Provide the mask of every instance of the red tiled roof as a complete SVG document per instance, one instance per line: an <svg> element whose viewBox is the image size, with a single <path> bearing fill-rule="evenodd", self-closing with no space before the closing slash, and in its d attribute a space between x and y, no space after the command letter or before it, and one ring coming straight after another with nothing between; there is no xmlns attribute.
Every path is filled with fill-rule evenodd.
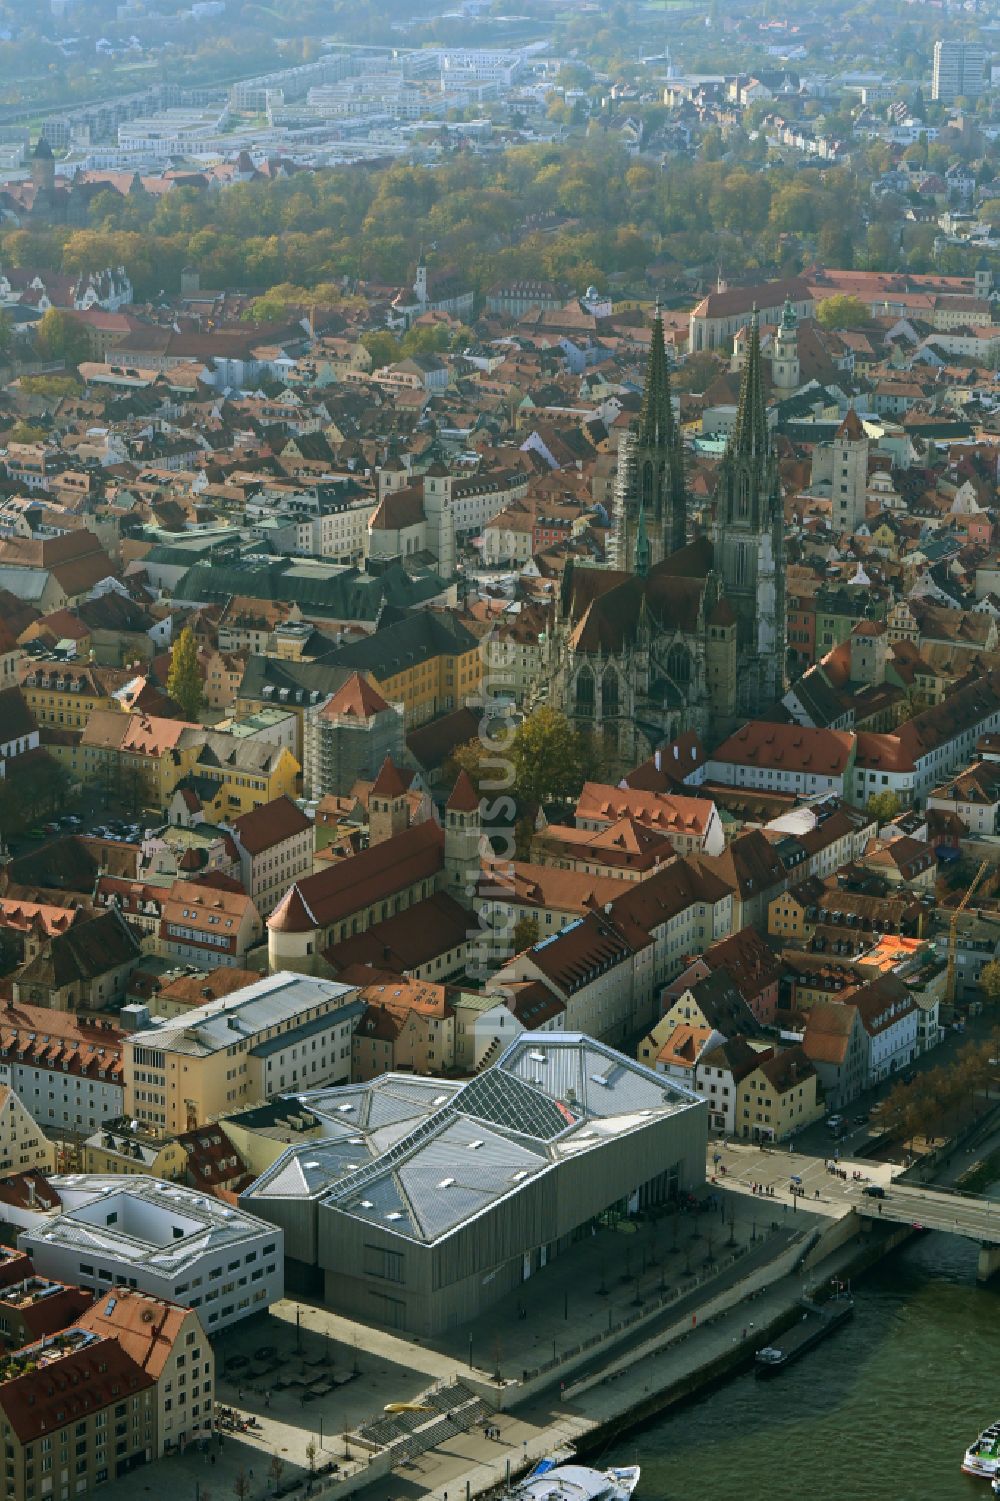
<svg viewBox="0 0 1000 1501"><path fill-rule="evenodd" d="M91 1309L77 1320L77 1327L91 1330L116 1342L133 1362L152 1378L158 1379L171 1353L175 1342L190 1311L185 1307L137 1290L119 1286L113 1289L113 1297L101 1292Z"/></svg>
<svg viewBox="0 0 1000 1501"><path fill-rule="evenodd" d="M479 807L479 800L472 782L467 772L463 768L460 772L446 806L447 810L458 812L476 812Z"/></svg>
<svg viewBox="0 0 1000 1501"><path fill-rule="evenodd" d="M853 406L849 408L837 431L836 436L845 438L851 442L863 441L866 436L864 428Z"/></svg>
<svg viewBox="0 0 1000 1501"><path fill-rule="evenodd" d="M842 774L846 771L855 747L855 736L849 732L757 721L751 721L728 738L714 753L713 760L735 765L776 767L789 772L802 772L819 775Z"/></svg>
<svg viewBox="0 0 1000 1501"><path fill-rule="evenodd" d="M234 819L233 827L244 849L251 855L258 854L304 832L311 827L311 821L292 799L283 794L277 798Z"/></svg>
<svg viewBox="0 0 1000 1501"><path fill-rule="evenodd" d="M620 787L586 781L577 802L575 813L577 818L609 824L626 817L657 831L697 837L703 834L715 808L710 799Z"/></svg>
<svg viewBox="0 0 1000 1501"><path fill-rule="evenodd" d="M291 888L268 920L271 931L308 932L365 909L388 896L422 880L435 878L443 866L444 834L434 819L412 827L346 860L338 862L299 881Z"/></svg>
<svg viewBox="0 0 1000 1501"><path fill-rule="evenodd" d="M22 1445L32 1442L43 1434L52 1434L78 1420L154 1385L154 1378L140 1368L115 1339L104 1338L70 1351L0 1385L0 1405Z"/></svg>
<svg viewBox="0 0 1000 1501"><path fill-rule="evenodd" d="M367 719L392 707L387 702L368 681L356 672L333 696L320 713L320 717L324 718L338 715Z"/></svg>
<svg viewBox="0 0 1000 1501"><path fill-rule="evenodd" d="M390 755L387 755L368 795L393 799L405 796L406 787Z"/></svg>
<svg viewBox="0 0 1000 1501"><path fill-rule="evenodd" d="M411 971L439 956L460 948L475 928L475 918L446 892L439 892L401 912L371 926L363 933L349 937L326 950L324 956L337 972L356 964L378 965L389 971L404 973Z"/></svg>

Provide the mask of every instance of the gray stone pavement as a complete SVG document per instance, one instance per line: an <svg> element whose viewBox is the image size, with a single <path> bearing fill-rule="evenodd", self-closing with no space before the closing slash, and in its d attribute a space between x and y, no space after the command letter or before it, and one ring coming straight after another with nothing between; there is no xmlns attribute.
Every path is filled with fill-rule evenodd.
<svg viewBox="0 0 1000 1501"><path fill-rule="evenodd" d="M348 1473L361 1466L354 1455L348 1460L344 1436L392 1402L412 1400L430 1384L469 1372L469 1329L429 1342L367 1327L304 1300L287 1299L215 1339L217 1403L258 1421L260 1428L225 1436L213 1459L193 1449L105 1486L106 1501L142 1501L147 1496L229 1501L239 1472L253 1475L246 1501L261 1501L275 1492L269 1466L274 1455L282 1461L281 1483L309 1473L309 1442L315 1443L317 1468L334 1461ZM675 1215L637 1225L630 1222L589 1235L474 1323L472 1330L473 1367L491 1378L499 1361L502 1376L516 1379L589 1337L636 1314L666 1290L705 1275L707 1263L730 1255L729 1240L755 1247L773 1221L783 1228L804 1228L808 1218L782 1203L710 1185L718 1200L713 1211ZM477 1454L502 1469L515 1444L531 1443L539 1422L505 1416L500 1423L507 1438L499 1446L478 1433L460 1435L383 1484L384 1497L423 1495L423 1468L440 1464L466 1467ZM268 1378L226 1368L234 1356L247 1358L264 1346L275 1346L279 1368ZM307 1398L300 1384L278 1390L274 1382L301 1377L337 1383L330 1391ZM708 1296L736 1270L702 1284L699 1296Z"/></svg>
<svg viewBox="0 0 1000 1501"><path fill-rule="evenodd" d="M604 1228L578 1242L551 1264L498 1302L472 1327L472 1364L490 1376L498 1370L505 1379L521 1379L523 1373L555 1360L565 1351L627 1319L660 1294L687 1281L726 1254L730 1238L745 1246L755 1242L773 1222L784 1228L798 1222L790 1197L784 1201L730 1192L721 1179L706 1190L718 1200L716 1209L700 1214L678 1212L655 1221L623 1222L616 1228ZM434 1341L434 1348L454 1361L457 1370L468 1369L470 1329L464 1328Z"/></svg>
<svg viewBox="0 0 1000 1501"><path fill-rule="evenodd" d="M411 1472L399 1472L371 1486L370 1495L384 1501L463 1501L467 1487L473 1496L505 1477L508 1459L514 1472L554 1451L561 1443L574 1444L598 1425L638 1405L654 1391L684 1380L703 1366L740 1347L749 1359L762 1340L759 1332L791 1306L807 1286L798 1274L778 1281L749 1305L744 1305L710 1323L697 1325L691 1332L654 1355L636 1361L623 1375L607 1383L600 1382L569 1402L560 1402L557 1395L498 1418L499 1441L487 1440L483 1434L465 1435L423 1456ZM852 1244L814 1268L808 1275L808 1286L814 1289L836 1275L858 1249Z"/></svg>
<svg viewBox="0 0 1000 1501"><path fill-rule="evenodd" d="M779 1205L784 1216L786 1204L792 1205L794 1214L806 1207L821 1216L839 1218L854 1208L863 1187L870 1182L887 1188L901 1169L894 1164L863 1158L853 1160L842 1151L836 1156L837 1144L831 1140L826 1158L776 1148L764 1150L744 1143L716 1142L710 1149L710 1169L732 1192L753 1197L753 1184L763 1184L773 1190L774 1196L764 1200L767 1205ZM828 1162L847 1174L846 1179L828 1171ZM793 1186L805 1189L804 1196L792 1195Z"/></svg>

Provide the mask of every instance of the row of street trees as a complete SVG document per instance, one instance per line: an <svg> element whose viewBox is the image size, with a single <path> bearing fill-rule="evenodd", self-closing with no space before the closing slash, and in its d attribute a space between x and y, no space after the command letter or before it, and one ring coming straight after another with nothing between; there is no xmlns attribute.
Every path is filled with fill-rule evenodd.
<svg viewBox="0 0 1000 1501"><path fill-rule="evenodd" d="M995 1055L992 1043L971 1041L961 1048L953 1063L919 1073L909 1086L901 1080L893 1087L884 1104L881 1114L882 1123L909 1144L918 1136L930 1140L944 1134L965 1116L973 1114L976 1095L989 1089L998 1072L991 1060Z"/></svg>

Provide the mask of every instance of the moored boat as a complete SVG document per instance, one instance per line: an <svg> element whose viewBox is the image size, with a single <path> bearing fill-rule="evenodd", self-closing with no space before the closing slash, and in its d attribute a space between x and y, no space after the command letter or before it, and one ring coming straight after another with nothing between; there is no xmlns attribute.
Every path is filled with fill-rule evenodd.
<svg viewBox="0 0 1000 1501"><path fill-rule="evenodd" d="M765 1379L777 1374L823 1339L854 1313L854 1302L849 1296L841 1295L820 1306L804 1300L804 1311L801 1319L773 1343L758 1350L755 1356L755 1371L758 1378Z"/></svg>
<svg viewBox="0 0 1000 1501"><path fill-rule="evenodd" d="M617 1467L603 1471L572 1463L561 1463L553 1459L542 1461L509 1492L511 1501L628 1501L638 1485L640 1470L638 1466Z"/></svg>
<svg viewBox="0 0 1000 1501"><path fill-rule="evenodd" d="M982 1478L993 1479L1000 1478L1000 1421L997 1421L982 1431L966 1451L961 1466L965 1473Z"/></svg>

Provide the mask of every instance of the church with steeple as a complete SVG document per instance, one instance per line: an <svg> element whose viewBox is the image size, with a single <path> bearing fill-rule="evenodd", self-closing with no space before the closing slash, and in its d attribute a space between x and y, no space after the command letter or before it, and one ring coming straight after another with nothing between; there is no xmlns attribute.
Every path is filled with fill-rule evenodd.
<svg viewBox="0 0 1000 1501"><path fill-rule="evenodd" d="M686 499L682 437L674 416L661 315L656 307L643 399L639 417L622 439L619 450L614 523L610 561L614 567L627 569L637 556L636 549L642 532L642 552L649 567L683 548L686 540Z"/></svg>
<svg viewBox="0 0 1000 1501"><path fill-rule="evenodd" d="M713 740L775 705L784 691L785 635L785 570L783 510L777 463L768 426L758 324L755 316L749 332L735 427L718 470L711 534L688 539L688 511L682 439L673 411L662 320L658 309L654 319L641 410L621 444L608 568L572 566L564 572L550 645L549 700L602 741L612 767L628 769L686 729Z"/></svg>

